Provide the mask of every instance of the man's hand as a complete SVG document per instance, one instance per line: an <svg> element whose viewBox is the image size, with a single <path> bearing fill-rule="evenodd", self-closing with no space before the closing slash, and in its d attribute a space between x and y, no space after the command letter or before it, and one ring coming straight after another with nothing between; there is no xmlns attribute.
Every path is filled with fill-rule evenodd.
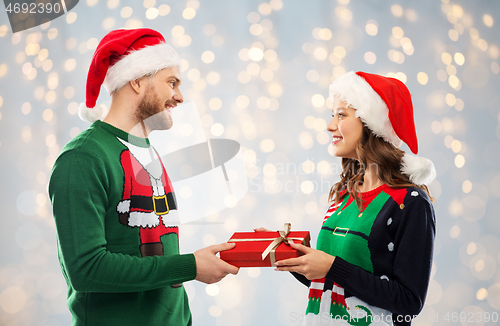
<svg viewBox="0 0 500 326"><path fill-rule="evenodd" d="M274 264L277 266L276 270L283 271L297 272L303 275L309 280L318 279L325 277L334 261L335 257L328 254L322 251L313 249L303 245L289 242L291 247L306 254L297 258L292 258L278 261Z"/></svg>
<svg viewBox="0 0 500 326"><path fill-rule="evenodd" d="M209 284L215 283L221 280L228 274L236 275L240 269L225 262L216 256L217 253L223 251L231 249L235 246L235 243L221 243L223 244L213 245L199 250L194 253L196 261L197 274L196 279L201 282Z"/></svg>

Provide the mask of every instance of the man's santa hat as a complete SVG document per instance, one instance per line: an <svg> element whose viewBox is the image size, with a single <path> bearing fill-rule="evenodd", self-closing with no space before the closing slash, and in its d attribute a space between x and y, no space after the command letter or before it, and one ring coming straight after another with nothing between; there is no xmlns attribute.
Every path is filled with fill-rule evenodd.
<svg viewBox="0 0 500 326"><path fill-rule="evenodd" d="M110 94L124 86L130 81L147 75L151 75L163 69L182 65L179 55L170 45L166 44L164 38L159 32L145 28L138 29L121 29L112 31L105 36L98 45L91 62L88 74L86 88L86 102L79 105L79 117L86 121L93 122L103 117L103 108L95 105L100 92L102 84Z"/></svg>
<svg viewBox="0 0 500 326"><path fill-rule="evenodd" d="M418 144L414 121L411 95L405 84L397 79L368 73L351 71L340 76L330 85L329 91L331 100L337 97L348 105L356 110L355 116L360 118L367 127L377 136L398 147L405 142L414 154L418 154ZM401 170L404 174L408 175L411 181L417 185L428 184L435 178L436 172L433 163L428 159L412 155L404 154Z"/></svg>

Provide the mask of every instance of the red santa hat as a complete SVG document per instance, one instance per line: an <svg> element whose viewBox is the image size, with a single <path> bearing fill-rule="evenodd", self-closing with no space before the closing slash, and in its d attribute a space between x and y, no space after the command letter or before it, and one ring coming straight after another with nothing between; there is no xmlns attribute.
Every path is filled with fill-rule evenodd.
<svg viewBox="0 0 500 326"><path fill-rule="evenodd" d="M110 94L119 89L132 80L148 75L154 74L162 69L181 65L180 57L170 45L166 44L164 38L159 32L146 28L138 29L121 29L112 31L105 36L98 45L91 62L87 78L86 91L86 102L79 105L79 117L86 121L93 122L103 117L103 110L101 106L95 106L102 84Z"/></svg>
<svg viewBox="0 0 500 326"><path fill-rule="evenodd" d="M418 154L418 144L413 114L413 107L410 93L405 84L397 79L369 73L351 71L340 76L331 84L329 92L331 100L336 97L343 101L356 110L356 114L375 135L398 147L405 142L414 154ZM430 183L436 176L434 165L430 160L412 155L404 154L401 171L409 177L411 181L418 185Z"/></svg>

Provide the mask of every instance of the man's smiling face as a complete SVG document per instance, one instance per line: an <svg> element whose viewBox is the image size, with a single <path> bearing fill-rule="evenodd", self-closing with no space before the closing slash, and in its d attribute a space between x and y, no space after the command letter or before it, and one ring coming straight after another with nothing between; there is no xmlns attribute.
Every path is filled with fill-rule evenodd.
<svg viewBox="0 0 500 326"><path fill-rule="evenodd" d="M147 77L147 83L144 95L140 103L136 112L136 121L145 123L147 129L151 130L167 130L171 128L173 123L171 112L178 104L183 102L183 97L179 89L181 82L179 67L175 66L174 67L162 69L153 76Z"/></svg>

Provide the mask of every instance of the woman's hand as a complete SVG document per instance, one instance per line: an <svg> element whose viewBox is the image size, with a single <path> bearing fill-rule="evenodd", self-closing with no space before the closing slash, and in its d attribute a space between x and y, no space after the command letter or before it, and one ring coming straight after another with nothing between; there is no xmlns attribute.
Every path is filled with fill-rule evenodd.
<svg viewBox="0 0 500 326"><path fill-rule="evenodd" d="M257 229L254 229L255 232L274 232L271 230L267 229L263 227L261 227Z"/></svg>
<svg viewBox="0 0 500 326"><path fill-rule="evenodd" d="M322 251L313 249L305 246L301 244L297 244L290 242L291 247L305 254L297 258L292 258L278 261L274 264L277 266L276 270L283 271L297 272L305 276L308 280L319 279L325 277L334 261L335 257L328 254Z"/></svg>

